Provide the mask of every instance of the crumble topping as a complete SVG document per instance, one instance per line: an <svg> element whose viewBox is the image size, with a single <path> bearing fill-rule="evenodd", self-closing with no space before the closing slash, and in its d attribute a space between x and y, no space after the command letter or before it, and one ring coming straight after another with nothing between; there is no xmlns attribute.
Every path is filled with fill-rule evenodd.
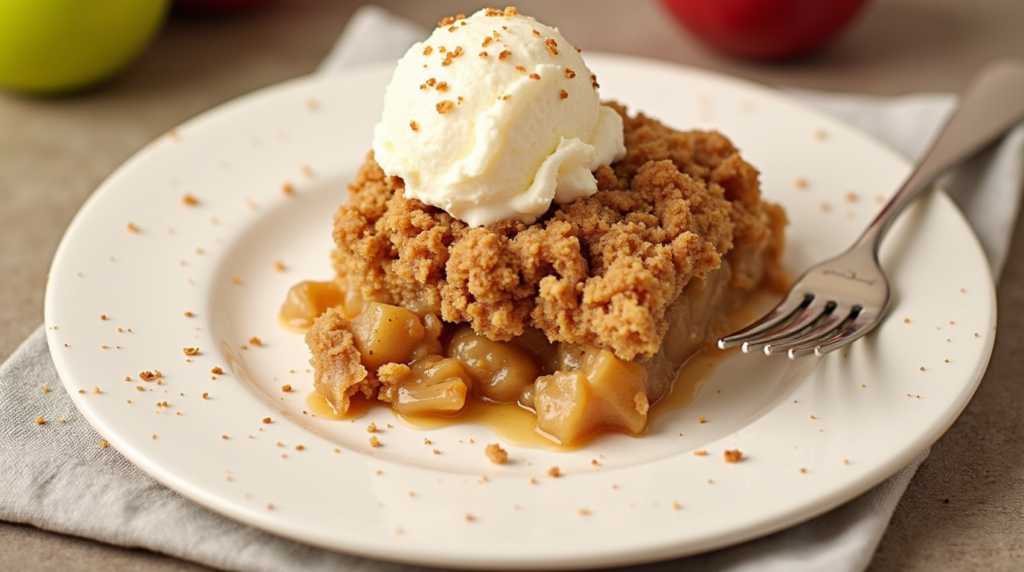
<svg viewBox="0 0 1024 572"><path fill-rule="evenodd" d="M719 132L677 132L644 115L628 116L622 106L608 104L623 117L627 155L614 165L597 169L598 191L593 196L555 207L533 225L510 220L472 229L441 210L404 196L402 179L385 176L370 154L350 188L350 201L335 214L333 263L341 284L367 299L441 315L446 322L469 322L474 330L494 340L508 341L531 327L542 330L551 341L589 344L608 349L624 361L657 353L668 326L665 311L692 278L702 278L722 265L723 258L732 250L767 247L776 260L782 249L781 229L786 219L781 207L761 202L757 170L740 158L735 147ZM746 289L755 288L764 269L733 267L730 286ZM316 361L324 362L328 351L352 345L335 342L312 348ZM329 359L352 362L353 370L361 369L356 353L347 357L341 352ZM373 388L348 384L349 391L370 394ZM769 268L766 282L771 285L775 269ZM349 335L342 330L330 335Z"/></svg>

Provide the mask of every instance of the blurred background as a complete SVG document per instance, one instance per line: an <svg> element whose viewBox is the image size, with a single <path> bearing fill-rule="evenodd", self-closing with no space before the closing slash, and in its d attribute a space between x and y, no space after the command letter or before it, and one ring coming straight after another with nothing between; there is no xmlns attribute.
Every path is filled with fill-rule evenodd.
<svg viewBox="0 0 1024 572"><path fill-rule="evenodd" d="M253 90L314 71L362 2L333 0L0 0L0 362L42 322L42 301L48 266L64 229L88 195L116 167L145 144L194 115ZM519 11L558 28L582 50L623 53L666 60L734 75L773 86L882 95L959 90L978 67L997 56L1024 56L1024 2L1017 0L842 0L677 0L585 1L518 0ZM942 499L923 498L912 485L875 560L878 568L906 568L969 558L988 568L1010 549L1020 553L1024 529L1020 508L992 512L1002 519L986 523L983 512L959 525L985 537L984 542L962 537L956 529L940 530ZM125 550L0 522L0 568L87 570L199 570L197 566L146 552ZM381 0L375 3L429 29L443 16L476 10L482 5L463 1ZM819 7L804 19L785 18L768 27L762 24L793 5L810 3ZM785 34L753 37L751 21L762 30L790 24Z"/></svg>

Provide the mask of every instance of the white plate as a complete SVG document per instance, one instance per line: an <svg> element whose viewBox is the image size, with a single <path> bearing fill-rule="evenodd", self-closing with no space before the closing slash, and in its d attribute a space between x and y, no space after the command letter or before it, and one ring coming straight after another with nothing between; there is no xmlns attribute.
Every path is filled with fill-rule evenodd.
<svg viewBox="0 0 1024 572"><path fill-rule="evenodd" d="M256 92L198 117L141 150L99 188L69 227L53 263L45 302L50 350L65 385L81 412L116 449L166 486L233 519L303 542L380 559L473 568L558 568L635 563L701 552L755 538L814 517L873 487L906 464L941 435L969 401L986 366L994 340L995 296L985 258L966 222L943 193L928 197L905 214L884 246L883 261L894 282L896 301L889 320L874 334L843 353L799 361L732 354L722 362L689 407L657 418L649 435L639 439L611 435L575 452L557 452L506 444L512 462L501 466L488 462L482 448L497 439L488 428L466 424L425 432L403 426L383 407L354 422L321 420L304 413L312 382L303 339L279 327L275 314L290 284L306 278L328 279L331 217L368 148L391 65L356 69L339 77L302 79ZM592 54L588 57L602 84L602 93L678 128L711 127L724 131L761 171L765 195L784 204L791 219L785 263L794 272L847 246L909 169L905 161L864 135L766 89L712 74L648 61ZM381 426L379 449L368 446L368 422ZM139 381L140 371L160 369L161 383ZM741 449L742 463L724 463L725 449ZM561 468L562 478L545 476L552 465ZM187 360L185 347L199 347L200 354ZM215 365L226 372L211 380Z"/></svg>

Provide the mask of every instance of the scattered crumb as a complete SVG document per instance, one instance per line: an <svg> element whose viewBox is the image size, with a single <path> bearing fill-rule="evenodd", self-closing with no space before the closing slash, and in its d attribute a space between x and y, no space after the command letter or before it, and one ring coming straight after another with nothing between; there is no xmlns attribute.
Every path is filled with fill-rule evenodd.
<svg viewBox="0 0 1024 572"><path fill-rule="evenodd" d="M262 346L262 342L260 338L255 336L253 336L248 340L249 344L250 344L257 347Z"/></svg>
<svg viewBox="0 0 1024 572"><path fill-rule="evenodd" d="M802 177L797 177L799 178L794 179L793 184L796 189L801 190L808 188L809 185L808 180Z"/></svg>
<svg viewBox="0 0 1024 572"><path fill-rule="evenodd" d="M42 392L44 393L48 393L51 391L49 387L47 386L43 386L42 388Z"/></svg>
<svg viewBox="0 0 1024 572"><path fill-rule="evenodd" d="M701 415L700 417L699 415L698 421L701 425L702 424L706 423L706 417L703 415Z"/></svg>
<svg viewBox="0 0 1024 572"><path fill-rule="evenodd" d="M209 395L209 393L208 392L204 392L202 395L202 399L208 399ZM263 421L266 422L268 421Z"/></svg>
<svg viewBox="0 0 1024 572"><path fill-rule="evenodd" d="M274 271L279 272L283 272L286 268L283 262L279 260L273 263L273 267Z"/></svg>
<svg viewBox="0 0 1024 572"><path fill-rule="evenodd" d="M578 509L578 515L583 516L587 516L591 514L590 510L586 508L582 508Z"/></svg>
<svg viewBox="0 0 1024 572"><path fill-rule="evenodd" d="M194 206L199 204L199 200L194 196L189 194L185 194L181 199L183 204L189 206Z"/></svg>
<svg viewBox="0 0 1024 572"><path fill-rule="evenodd" d="M376 435L372 435L369 439L369 443L371 447L376 448L380 446L380 442L377 436Z"/></svg>
<svg viewBox="0 0 1024 572"><path fill-rule="evenodd" d="M272 423L272 418L270 417L266 417L262 419L262 423L264 424L268 424Z"/></svg>
<svg viewBox="0 0 1024 572"><path fill-rule="evenodd" d="M805 467L801 467L800 466L799 471L801 474L805 474L807 471Z"/></svg>
<svg viewBox="0 0 1024 572"><path fill-rule="evenodd" d="M127 230L132 233L137 233L139 232L139 228L135 223L129 222L127 225Z"/></svg>
<svg viewBox="0 0 1024 572"><path fill-rule="evenodd" d="M693 452L694 456L705 456L709 453L704 449L698 449Z"/></svg>
<svg viewBox="0 0 1024 572"><path fill-rule="evenodd" d="M295 450L297 451L301 451L305 450L305 449L304 445L300 444L299 444L295 446Z"/></svg>
<svg viewBox="0 0 1024 572"><path fill-rule="evenodd" d="M37 417L36 420L36 424L39 425L43 425L47 422L46 421L44 417Z"/></svg>
<svg viewBox="0 0 1024 572"><path fill-rule="evenodd" d="M183 349L183 353L187 356L194 356L199 354L199 348L197 347L184 347Z"/></svg>
<svg viewBox="0 0 1024 572"><path fill-rule="evenodd" d="M737 449L730 450L724 450L724 460L729 463L736 463L740 461L743 456L742 452Z"/></svg>
<svg viewBox="0 0 1024 572"><path fill-rule="evenodd" d="M99 448L106 448L109 446L109 442L105 439L101 439L98 444Z"/></svg>
<svg viewBox="0 0 1024 572"><path fill-rule="evenodd" d="M552 466L547 472L548 477L557 478L563 476L558 466Z"/></svg>
<svg viewBox="0 0 1024 572"><path fill-rule="evenodd" d="M366 431L369 433L376 433L378 429L376 423L374 422L370 422L368 426L366 427Z"/></svg>
<svg viewBox="0 0 1024 572"><path fill-rule="evenodd" d="M473 522L477 519L474 515L470 513L466 513L464 517L465 521L468 522Z"/></svg>
<svg viewBox="0 0 1024 572"><path fill-rule="evenodd" d="M286 384L281 387L282 392L288 393L292 391L292 387L290 384Z"/></svg>
<svg viewBox="0 0 1024 572"><path fill-rule="evenodd" d="M679 511L682 507L682 505L677 501L673 501L670 506L671 506L672 510Z"/></svg>
<svg viewBox="0 0 1024 572"><path fill-rule="evenodd" d="M282 193L286 195L290 195L294 193L294 188L292 184L288 183L284 183L281 188Z"/></svg>
<svg viewBox="0 0 1024 572"><path fill-rule="evenodd" d="M495 464L505 464L508 460L508 454L506 450L501 447L498 443L490 443L485 448L485 453L491 462Z"/></svg>
<svg viewBox="0 0 1024 572"><path fill-rule="evenodd" d="M224 373L224 371L221 367L217 366L216 366L211 369L211 373L216 375L220 375Z"/></svg>

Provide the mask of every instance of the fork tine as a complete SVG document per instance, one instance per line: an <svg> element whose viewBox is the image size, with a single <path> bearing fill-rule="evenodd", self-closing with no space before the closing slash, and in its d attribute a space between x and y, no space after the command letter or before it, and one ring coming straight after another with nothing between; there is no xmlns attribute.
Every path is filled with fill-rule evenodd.
<svg viewBox="0 0 1024 572"><path fill-rule="evenodd" d="M815 344L789 350L789 356L793 358L813 353L818 356L842 348L862 337L874 329L879 323L879 317L885 312L868 312L862 310L854 320L844 327L841 331L830 338L822 340Z"/></svg>
<svg viewBox="0 0 1024 572"><path fill-rule="evenodd" d="M800 352L807 349L811 352L821 343L832 338L847 328L858 317L862 308L858 305L852 306L836 306L826 319L820 322L817 327L793 338L780 340L776 343L767 344L764 348L765 353L769 355L785 353L791 358L806 354Z"/></svg>
<svg viewBox="0 0 1024 572"><path fill-rule="evenodd" d="M789 295L781 301L771 310L757 321L742 329L718 340L717 345L721 350L743 345L749 341L759 338L764 333L777 328L786 326L798 317L803 310L812 302L813 296L805 293L802 298L793 295Z"/></svg>
<svg viewBox="0 0 1024 572"><path fill-rule="evenodd" d="M823 321L827 320L835 306L834 302L824 300L820 298L813 298L811 302L798 316L783 327L768 331L758 337L745 341L742 345L742 350L746 353L760 350L772 343L801 336L807 332L815 330Z"/></svg>

